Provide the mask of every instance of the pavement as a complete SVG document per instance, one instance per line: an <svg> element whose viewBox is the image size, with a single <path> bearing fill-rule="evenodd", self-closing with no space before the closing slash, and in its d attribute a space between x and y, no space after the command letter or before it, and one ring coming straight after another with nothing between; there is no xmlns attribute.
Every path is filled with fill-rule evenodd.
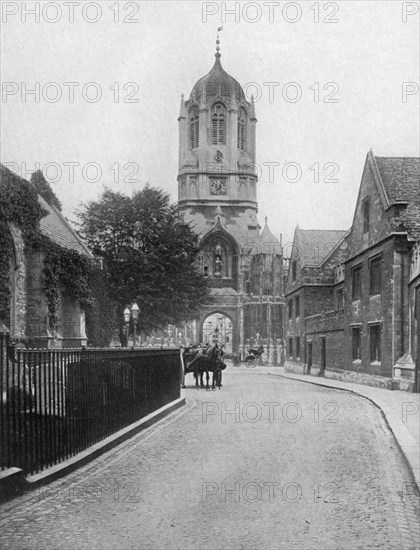
<svg viewBox="0 0 420 550"><path fill-rule="evenodd" d="M284 376L276 369L261 367L253 369L227 367L223 375L223 388L219 391L196 391L192 375L182 393L188 404L65 477L0 506L0 544L2 549L107 550L115 549L178 550L236 549L241 550L366 550L381 549L414 550L420 548L419 497L408 466L381 411L368 399L341 389L310 384Z"/></svg>
<svg viewBox="0 0 420 550"><path fill-rule="evenodd" d="M384 416L409 466L419 490L420 490L420 394L409 393L402 391L385 389L320 377L285 372L284 368L272 367L261 367L267 373L322 386L339 389L355 393L369 400L379 408Z"/></svg>

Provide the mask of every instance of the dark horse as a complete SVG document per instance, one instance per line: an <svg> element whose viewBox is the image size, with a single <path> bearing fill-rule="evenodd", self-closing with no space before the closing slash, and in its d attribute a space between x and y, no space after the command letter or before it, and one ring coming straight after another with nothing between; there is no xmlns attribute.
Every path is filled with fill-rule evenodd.
<svg viewBox="0 0 420 550"><path fill-rule="evenodd" d="M221 387L221 372L225 365L222 360L223 350L216 344L202 347L197 345L186 348L182 354L182 359L184 366L184 378L187 373L192 372L196 380L196 388L199 389L199 377L201 387L204 387L203 377L206 372L206 388L209 389L209 372L213 372L212 381L212 389L215 390L215 386Z"/></svg>

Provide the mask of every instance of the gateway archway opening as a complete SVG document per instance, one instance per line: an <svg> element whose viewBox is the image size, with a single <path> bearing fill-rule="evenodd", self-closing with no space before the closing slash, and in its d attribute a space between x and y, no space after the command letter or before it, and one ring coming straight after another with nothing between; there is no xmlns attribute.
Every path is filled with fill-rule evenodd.
<svg viewBox="0 0 420 550"><path fill-rule="evenodd" d="M203 339L204 343L224 345L224 349L225 353L232 353L232 345L233 331L232 322L230 318L220 313L215 313L205 318L203 325Z"/></svg>

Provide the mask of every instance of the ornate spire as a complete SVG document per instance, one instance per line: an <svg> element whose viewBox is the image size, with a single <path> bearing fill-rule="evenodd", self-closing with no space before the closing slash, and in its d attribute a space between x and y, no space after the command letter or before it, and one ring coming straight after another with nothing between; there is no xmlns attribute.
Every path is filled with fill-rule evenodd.
<svg viewBox="0 0 420 550"><path fill-rule="evenodd" d="M182 92L181 96L180 105L180 110L179 115L180 117L185 116L185 104L184 95Z"/></svg>
<svg viewBox="0 0 420 550"><path fill-rule="evenodd" d="M255 105L254 96L252 93L251 98L251 103L250 116L251 120L256 120Z"/></svg>

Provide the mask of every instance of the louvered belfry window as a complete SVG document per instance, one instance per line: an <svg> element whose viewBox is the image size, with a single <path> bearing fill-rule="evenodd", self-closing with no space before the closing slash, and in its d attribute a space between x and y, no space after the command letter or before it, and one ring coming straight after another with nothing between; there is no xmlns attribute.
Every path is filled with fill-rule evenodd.
<svg viewBox="0 0 420 550"><path fill-rule="evenodd" d="M238 147L239 149L243 150L245 149L246 139L246 113L245 111L242 107L239 111L238 116L238 129L237 127L238 133L237 137Z"/></svg>
<svg viewBox="0 0 420 550"><path fill-rule="evenodd" d="M212 112L212 144L216 145L221 144L225 144L226 134L226 116L225 109L223 105L219 103L214 105Z"/></svg>
<svg viewBox="0 0 420 550"><path fill-rule="evenodd" d="M198 147L199 143L199 113L198 108L195 106L190 109L190 147L194 148Z"/></svg>

